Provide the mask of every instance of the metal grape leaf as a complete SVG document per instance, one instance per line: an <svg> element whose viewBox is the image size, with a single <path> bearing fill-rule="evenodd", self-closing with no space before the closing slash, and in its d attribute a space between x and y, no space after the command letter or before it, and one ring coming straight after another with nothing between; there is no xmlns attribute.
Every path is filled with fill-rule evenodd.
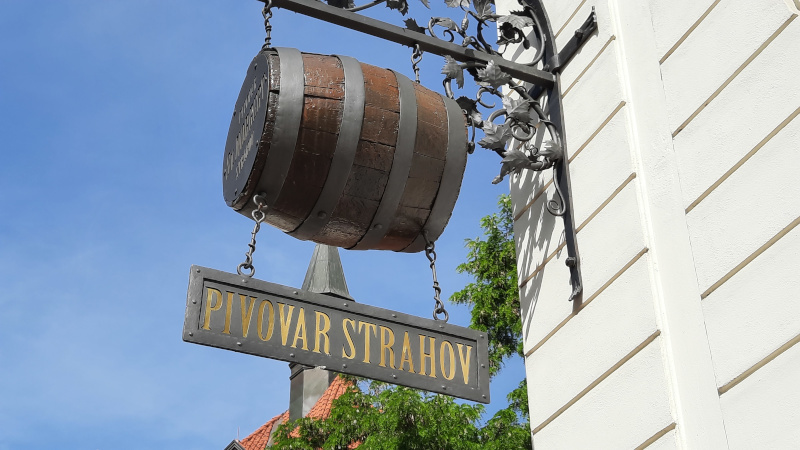
<svg viewBox="0 0 800 450"><path fill-rule="evenodd" d="M435 25L439 25L451 31L458 31L458 28L456 24L452 19L445 17L437 17L432 19L432 23Z"/></svg>
<svg viewBox="0 0 800 450"><path fill-rule="evenodd" d="M494 21L495 20L487 16L493 14L492 4L493 2L489 0L475 0L473 5L475 10L477 14L481 19Z"/></svg>
<svg viewBox="0 0 800 450"><path fill-rule="evenodd" d="M470 5L470 0L445 0L445 2L448 7L457 8L461 7L468 8Z"/></svg>
<svg viewBox="0 0 800 450"><path fill-rule="evenodd" d="M511 12L511 14L503 16L497 19L497 24L509 23L511 26L520 30L525 27L533 26L534 24L533 20L529 17L521 12Z"/></svg>
<svg viewBox="0 0 800 450"><path fill-rule="evenodd" d="M543 142L542 146L537 153L537 157L538 156L544 157L551 161L558 161L561 157L561 150L560 146L551 140Z"/></svg>
<svg viewBox="0 0 800 450"><path fill-rule="evenodd" d="M425 34L426 30L424 27L419 26L415 20L416 19L410 18L404 21L405 24L407 29L424 34Z"/></svg>
<svg viewBox="0 0 800 450"><path fill-rule="evenodd" d="M461 108L471 120L475 127L482 127L483 123L482 115L477 108L477 101L473 99L463 96L462 96L455 100Z"/></svg>
<svg viewBox="0 0 800 450"><path fill-rule="evenodd" d="M451 57L450 55L445 56L446 64L442 69L441 73L445 75L447 79L455 79L457 83L458 88L463 88L464 82L463 69L456 60Z"/></svg>
<svg viewBox="0 0 800 450"><path fill-rule="evenodd" d="M504 149L508 141L512 136L510 128L506 124L497 125L491 122L484 122L482 128L485 134L484 138L479 141L479 145L485 148L495 150Z"/></svg>
<svg viewBox="0 0 800 450"><path fill-rule="evenodd" d="M517 149L511 149L503 153L503 157L501 171L499 175L493 179L492 184L497 184L501 182L505 176L513 172L519 173L522 170L530 166L532 162L526 154Z"/></svg>
<svg viewBox="0 0 800 450"><path fill-rule="evenodd" d="M407 14L409 5L406 0L386 0L386 4L388 8L397 10L403 15Z"/></svg>
<svg viewBox="0 0 800 450"><path fill-rule="evenodd" d="M493 61L490 61L485 69L479 69L478 72L479 84L482 86L490 86L494 88L498 88L506 84L511 80L511 76L502 71Z"/></svg>
<svg viewBox="0 0 800 450"><path fill-rule="evenodd" d="M530 103L528 100L520 99L514 99L509 96L504 96L502 100L503 105L509 117L510 117L521 122L527 123L531 120L530 107Z"/></svg>
<svg viewBox="0 0 800 450"><path fill-rule="evenodd" d="M420 0L426 8L430 9L430 7L429 0Z"/></svg>

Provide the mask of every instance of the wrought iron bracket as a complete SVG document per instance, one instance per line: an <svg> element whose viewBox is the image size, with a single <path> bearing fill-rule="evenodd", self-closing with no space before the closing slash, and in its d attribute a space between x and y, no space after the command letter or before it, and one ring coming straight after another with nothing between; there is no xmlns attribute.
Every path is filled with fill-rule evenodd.
<svg viewBox="0 0 800 450"><path fill-rule="evenodd" d="M472 133L469 152L475 149L475 130L479 127L485 134L478 144L503 156L501 172L492 183L499 183L507 174L518 174L525 170L541 171L552 168L556 196L546 202L546 209L553 215L562 217L565 228L566 265L570 268L572 291L569 300L580 300L583 290L572 203L568 156L559 74L597 29L597 18L594 8L587 19L560 51L556 48L554 32L541 0L519 0L521 9L505 15L494 14L491 0L445 0L447 4L464 12L464 19L459 23L449 18L435 17L430 19L426 28L418 25L414 19L406 19L404 28L358 14L362 10L383 4L404 14L409 10L407 0L376 0L358 7L349 0L326 0L329 4L316 0L258 0L267 3L266 11L272 7L285 9L406 46L415 50L412 59L415 69L423 51L444 57L446 62L443 70L445 94L454 99L453 81L459 89L463 88L465 70L474 78L479 87L474 97L461 96L456 99L465 114ZM531 62L523 64L503 58L500 48L510 44L517 44L536 50ZM495 108L482 98L486 94L501 98L503 108L493 111L485 121L478 107ZM490 22L497 25L497 49L487 42L483 32ZM471 20L477 22L477 36L468 35L467 30ZM433 30L437 25L450 40L440 39ZM463 39L461 44L454 42L457 36ZM502 116L503 124L494 123ZM420 0L427 6L428 0Z"/></svg>

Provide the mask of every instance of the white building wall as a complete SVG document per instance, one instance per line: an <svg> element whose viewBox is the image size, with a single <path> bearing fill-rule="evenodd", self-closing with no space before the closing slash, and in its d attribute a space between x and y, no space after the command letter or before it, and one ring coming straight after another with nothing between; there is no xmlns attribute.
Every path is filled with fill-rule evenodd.
<svg viewBox="0 0 800 450"><path fill-rule="evenodd" d="M526 172L511 179L534 449L602 448L701 449L800 448L800 320L800 228L800 113L800 24L797 0L544 0L560 49L595 7L600 28L561 74L574 205L584 286L582 303L568 303L570 289L561 219L547 214L545 204L553 194L551 174Z"/></svg>

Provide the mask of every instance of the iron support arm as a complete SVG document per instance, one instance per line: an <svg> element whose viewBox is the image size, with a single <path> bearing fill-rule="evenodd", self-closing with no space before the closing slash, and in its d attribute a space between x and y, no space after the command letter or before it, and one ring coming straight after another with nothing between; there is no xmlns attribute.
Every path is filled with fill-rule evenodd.
<svg viewBox="0 0 800 450"><path fill-rule="evenodd" d="M476 61L486 63L492 61L505 72L517 79L538 85L550 87L554 84L555 76L551 73L543 71L521 64L509 61L497 56L478 51L407 29L331 6L316 0L272 0L272 6L288 10L390 41L413 48L417 43L423 51L441 56L450 56L461 62L472 62Z"/></svg>

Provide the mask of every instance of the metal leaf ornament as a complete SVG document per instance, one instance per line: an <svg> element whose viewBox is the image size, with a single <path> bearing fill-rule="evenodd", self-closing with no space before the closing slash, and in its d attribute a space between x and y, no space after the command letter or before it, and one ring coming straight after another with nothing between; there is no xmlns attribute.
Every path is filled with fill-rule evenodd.
<svg viewBox="0 0 800 450"><path fill-rule="evenodd" d="M519 29L521 32L524 27L534 26L533 20L522 12L515 11L507 15L501 17L496 20L498 24L508 23L513 27Z"/></svg>
<svg viewBox="0 0 800 450"><path fill-rule="evenodd" d="M463 88L464 82L463 69L455 59L448 55L449 56L445 56L446 64L442 69L441 73L445 75L447 79L452 79L456 80L458 88Z"/></svg>
<svg viewBox="0 0 800 450"><path fill-rule="evenodd" d="M483 123L482 129L485 135L478 143L485 148L495 150L500 150L504 149L509 139L512 137L510 129L506 124L497 125L491 122L487 121Z"/></svg>
<svg viewBox="0 0 800 450"><path fill-rule="evenodd" d="M505 95L502 100L503 105L509 117L520 122L527 123L531 121L530 106L530 101L523 99L515 99Z"/></svg>
<svg viewBox="0 0 800 450"><path fill-rule="evenodd" d="M386 0L386 4L390 9L394 9L399 11L402 15L406 15L408 11L409 6L406 0Z"/></svg>
<svg viewBox="0 0 800 450"><path fill-rule="evenodd" d="M485 69L479 69L478 71L479 85L489 87L498 88L508 83L512 79L511 76L504 72L491 60L487 65Z"/></svg>
<svg viewBox="0 0 800 450"><path fill-rule="evenodd" d="M492 184L499 184L504 178L507 175L514 172L518 173L522 170L530 166L531 162L532 162L526 154L517 149L510 149L503 154L504 157L502 161L501 173L493 179Z"/></svg>
<svg viewBox="0 0 800 450"><path fill-rule="evenodd" d="M552 140L548 140L543 143L542 146L537 153L537 156L543 157L552 162L558 161L561 157L562 154L561 147Z"/></svg>
<svg viewBox="0 0 800 450"><path fill-rule="evenodd" d="M425 34L426 30L425 28L418 25L415 19L411 18L409 18L404 21L406 28L412 31L418 32L424 34Z"/></svg>
<svg viewBox="0 0 800 450"><path fill-rule="evenodd" d="M464 8L468 8L470 5L470 0L445 0L445 2L448 7L455 8L463 7Z"/></svg>
<svg viewBox="0 0 800 450"><path fill-rule="evenodd" d="M475 0L473 6L478 17L482 20L491 21L496 20L488 16L493 15L492 1Z"/></svg>
<svg viewBox="0 0 800 450"><path fill-rule="evenodd" d="M483 122L482 115L477 108L477 101L473 99L469 98L465 96L462 96L455 100L461 108L466 114L471 121L474 126L479 127L483 127Z"/></svg>

